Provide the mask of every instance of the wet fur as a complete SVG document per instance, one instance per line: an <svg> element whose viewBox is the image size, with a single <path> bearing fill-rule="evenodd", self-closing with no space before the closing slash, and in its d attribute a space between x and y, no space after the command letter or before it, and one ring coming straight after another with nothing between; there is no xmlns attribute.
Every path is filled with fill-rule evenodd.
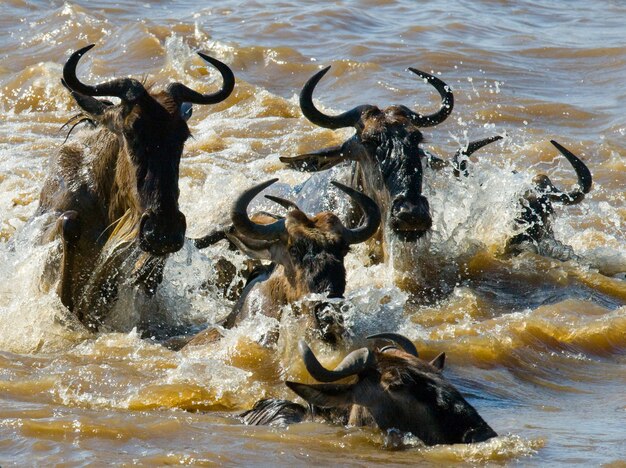
<svg viewBox="0 0 626 468"><path fill-rule="evenodd" d="M63 241L64 256L60 261L61 279L57 290L64 304L89 326L97 329L98 322L89 317L91 309L109 302L113 297L103 297L99 304L85 303L84 298L97 263L106 262L106 258L99 258L109 247L137 238L140 216L147 209L165 213L178 209L178 166L183 144L189 134L188 126L179 115L177 105L165 92L153 95L130 107L124 103L117 106L108 106L101 115L91 117L99 122L97 128L82 135L80 140L64 144L52 159L50 172L41 191L37 215L49 213L59 216L66 212L76 212L75 227L81 235L71 246L66 242L61 222L52 223L44 232L43 241L50 241L60 236ZM111 273L120 266L118 261L108 267L101 268L101 285L103 289ZM160 181L146 182L146 170L142 164L147 164L151 174L163 175ZM143 278L148 282L146 289L152 290L160 279L149 274ZM93 103L94 98L79 95L86 103ZM150 151L150 145L161 146L158 152ZM90 290L100 289L99 285L91 284ZM116 233L123 237L113 238L111 233ZM150 113L150 119L143 118L145 113ZM136 132L145 138L134 138ZM54 283L54 277L45 279ZM115 256L109 250L107 256ZM109 294L116 289L108 288ZM164 124L168 130L163 134ZM121 220L125 226L120 229ZM148 183L153 184L145 190Z"/></svg>
<svg viewBox="0 0 626 468"><path fill-rule="evenodd" d="M428 445L482 442L497 435L455 388L441 373L443 362L441 356L429 363L400 350L391 348L384 351L375 351L375 366L365 370L358 375L357 381L351 384L316 384L312 385L287 382L289 387L313 406L340 410L350 425L377 427L382 430L396 429L405 432L410 432ZM262 407L256 407L246 412L248 424L270 424L275 417L283 422L290 420L287 414L283 419L275 408L271 415ZM298 422L304 419L304 414L288 422Z"/></svg>
<svg viewBox="0 0 626 468"><path fill-rule="evenodd" d="M337 216L329 212L323 212L311 217L298 210L291 210L286 217L287 238L265 246L275 267L269 276L259 278L254 286L266 300L263 313L278 319L281 306L300 300L309 293L327 293L331 296L339 297L344 294L346 282L346 272L343 261L349 250L349 246L342 237L343 225ZM247 300L253 288L246 288L239 303L226 321L226 326L233 327L251 314ZM252 246L254 242L236 233L229 234L243 250L255 255L254 249L245 246ZM260 224L275 222L275 218L262 213L252 217L253 221Z"/></svg>
<svg viewBox="0 0 626 468"><path fill-rule="evenodd" d="M423 141L423 136L419 128L411 122L408 109L403 106L391 106L382 110L372 105L363 115L357 127L357 133L340 147L292 158L280 158L285 162L296 168L315 171L329 168L344 161L355 161L356 165L350 186L362 191L376 202L380 208L383 222L406 240L418 239L429 230L432 224L429 205L427 199L421 195L423 174L422 159L427 156L420 146ZM371 258L377 261L384 260L383 230L388 227L381 227L376 235L369 243ZM408 207L411 214L402 219L394 217L400 206ZM359 220L353 217L350 223L351 227L357 225Z"/></svg>

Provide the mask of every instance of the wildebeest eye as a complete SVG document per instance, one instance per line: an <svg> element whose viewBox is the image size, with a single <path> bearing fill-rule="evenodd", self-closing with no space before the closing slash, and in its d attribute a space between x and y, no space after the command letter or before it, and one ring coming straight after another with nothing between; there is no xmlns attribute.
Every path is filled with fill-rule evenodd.
<svg viewBox="0 0 626 468"><path fill-rule="evenodd" d="M186 121L192 116L193 111L192 104L187 102L183 102L180 107L180 113L182 118Z"/></svg>

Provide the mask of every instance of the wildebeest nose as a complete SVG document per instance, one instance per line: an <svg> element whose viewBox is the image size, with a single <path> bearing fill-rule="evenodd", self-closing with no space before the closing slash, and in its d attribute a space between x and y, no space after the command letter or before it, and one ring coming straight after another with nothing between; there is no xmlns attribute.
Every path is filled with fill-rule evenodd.
<svg viewBox="0 0 626 468"><path fill-rule="evenodd" d="M139 241L141 249L154 255L164 255L175 252L181 249L184 243L186 227L186 220L184 215L179 211L172 215L161 214L157 215L149 211L142 215L140 223Z"/></svg>
<svg viewBox="0 0 626 468"><path fill-rule="evenodd" d="M391 227L395 231L405 231L424 232L430 229L432 225L432 219L430 215L428 202L426 198L419 194L414 200L410 200L402 196L396 198L392 205L390 221Z"/></svg>

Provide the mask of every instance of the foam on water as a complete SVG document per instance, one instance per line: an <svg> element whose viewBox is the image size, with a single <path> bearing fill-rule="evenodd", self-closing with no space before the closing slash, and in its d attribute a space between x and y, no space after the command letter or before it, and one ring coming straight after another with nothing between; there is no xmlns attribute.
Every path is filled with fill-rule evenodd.
<svg viewBox="0 0 626 468"><path fill-rule="evenodd" d="M515 233L514 219L518 213L518 199L530 186L535 167L518 169L508 160L497 157L503 153L521 157L529 149L525 143L508 139L481 150L477 163L470 163L470 176L457 181L450 171L436 171L426 168L424 175L424 193L430 201L434 228L429 237L415 247L391 240L392 260L388 265L368 266L362 249L358 247L348 259L349 271L346 313L349 325L355 335L380 331L377 327L390 327L389 317L401 311L406 298L394 288L397 259L415 258L411 271L422 278L433 278L432 271L438 271L442 276L434 281L447 283L450 292L462 277L461 264L481 250L500 252L507 238ZM227 221L229 203L254 180L259 181L276 175L292 186L308 180L309 175L293 173L276 165L277 157L298 149L298 141L311 132L308 124L301 117L288 127L275 127L273 117L262 117L265 109L293 109L296 101L273 96L244 82L238 85L247 97L236 106L217 106L194 126L195 140L190 142L191 152L183 162L181 181L181 203L189 221L190 232L199 235ZM215 278L214 258L224 256L238 265L242 265L243 257L220 246L201 253L187 245L182 251L170 257L165 270L165 279L155 299L156 314L164 321L181 325L214 323L227 314L231 303L221 297L211 284ZM592 265L604 259L609 270L619 273L624 243L618 240L623 228L618 213L607 201L595 203L593 191L581 206L570 215L565 209L556 219L555 235L569 242L584 256L589 251ZM213 88L216 77L212 70L208 82L191 48L180 36L172 35L162 44L166 57L163 72L198 89ZM59 74L59 65L44 65L50 73L34 73L38 78L24 95L36 95L38 101L52 103L55 112L68 108L68 98L52 77ZM318 204L328 192L326 186L330 178L346 179L349 169L339 167L329 175L313 176L319 180L308 185L314 188L301 192L298 202L311 213L334 206L345 215L346 201ZM47 254L41 250L25 248L19 253L7 250L4 272L5 277L31 278ZM138 324L140 318L130 313L138 300L134 291L129 291L118 304L110 328L129 331ZM603 239L612 238L616 250L584 240L598 235L597 229L577 230L580 219L595 212L594 205L603 215ZM205 146L213 137L225 141L225 145L204 164ZM56 316L60 306L52 293L45 298L48 307L26 308L51 311L37 316ZM17 309L27 305L17 298L14 303L5 305L7 324ZM392 328L399 330L410 328L398 315ZM464 130L460 136L451 135L461 145L470 140ZM383 299L397 305L383 311L377 309ZM491 135L505 133L491 123L488 129ZM33 349L33 343L23 346L14 342L12 349ZM328 131L315 129L312 133L323 139ZM387 317L387 321L379 324L373 318L379 315ZM21 264L21 271L14 271L5 265ZM249 134L246 138L232 134L247 129ZM289 193L290 189L277 187L279 194ZM11 124L16 130L24 124L18 121ZM213 40L211 49L222 50ZM248 120L242 118L252 114L258 117ZM26 206L32 210L34 200ZM206 112L200 105L199 114Z"/></svg>
<svg viewBox="0 0 626 468"><path fill-rule="evenodd" d="M0 130L0 211L0 343L5 406L20 405L4 429L22 439L31 437L45 454L57 453L47 440L76 449L86 438L155 441L155 446L114 446L157 463L217 459L202 452L202 445L236 460L274 460L286 452L314 454L320 460L348 455L359 463L385 462L410 463L504 463L535 455L540 462L562 460L580 414L594 396L598 414L583 414L604 449L619 431L609 424L619 409L614 398L622 378L626 330L624 281L597 274L620 275L626 270L621 144L624 126L615 114L608 120L598 106L590 106L588 80L567 96L561 90L562 69L551 80L540 57L558 52L530 46L517 55L521 35L504 35L496 26L456 23L447 30L451 34L497 34L499 50L470 50L459 42L407 55L390 53L384 39L386 10L362 20L370 34L366 45L337 40L337 46L298 43L299 29L291 30L293 47L284 47L284 36L259 28L266 42L249 39L250 29L236 29L222 10L210 8L224 22L210 26L200 12L190 21L118 26L113 15L66 2L51 13L41 9L25 30L11 26L12 44L22 44L13 62L2 66L1 105L5 119ZM258 314L231 331L219 328L220 341L175 352L140 336L143 309L172 331L196 330L223 320L233 305L215 286L217 258L221 256L241 267L244 257L221 244L199 252L189 244L167 259L163 283L150 301L132 288L124 291L103 333L92 334L67 313L50 285L43 290L40 279L49 255L59 255L59 244L39 246L34 241L45 218L31 221L48 161L64 137L56 131L76 109L58 80L68 50L90 42L98 42L79 69L79 76L91 83L117 76L145 74L160 87L173 80L206 93L218 89L220 76L194 53L200 49L234 66L238 84L232 97L216 106L195 106L190 124L194 138L188 141L181 165L181 210L187 215L189 236L199 236L227 221L231 202L241 191L270 178L281 178L268 192L293 198L309 215L327 208L346 216L346 197L329 188L329 179L346 180L351 170L345 166L314 176L287 170L277 159L342 143L353 130L332 131L315 127L301 117L295 92L321 64L333 64L332 72L320 87L318 107L331 115L368 101L401 102L421 110L437 105L431 90L400 71L418 61L450 78L457 100L454 117L441 129L425 129L426 148L445 159L468 141L494 135L510 135L473 155L469 177L458 180L448 171L424 170L424 193L430 201L434 230L413 247L391 239L391 263L371 266L364 247L355 245L346 259L348 273L346 297L341 306L348 338L336 348L319 342L295 306L285 308L279 321ZM297 353L297 341L305 335L323 363L332 368L351 348L364 345L364 335L393 330L412 338L425 358L446 351L450 364L446 373L502 436L480 445L427 448L411 437L401 442L410 449L396 452L380 432L309 423L285 429L229 427L234 422L219 415L166 410L240 410L262 397L294 398L282 383L286 379L311 381ZM584 258L582 264L555 262L527 254L513 260L499 257L507 238L514 234L519 199L538 172L547 172L559 187L569 188L575 178L571 167L547 142L553 137L585 158L594 175L594 188L579 206L556 208L554 234ZM397 270L410 257L413 277L428 281L444 293L429 302L399 289ZM429 23L444 14L442 9L404 33L396 48L411 38L433 38L442 31ZM309 15L290 13L324 44L311 5ZM359 18L355 8L344 8L330 23L345 26ZM597 48L573 51L576 61L620 50ZM251 208L282 212L278 206L258 200ZM500 19L511 31L516 29L514 15ZM569 63L567 47L555 61ZM604 420L607 431L591 423ZM240 30L241 44L230 36ZM594 133L609 128L599 141ZM569 39L578 48L581 35ZM266 340L278 329L278 340ZM69 139L81 138L79 129Z"/></svg>

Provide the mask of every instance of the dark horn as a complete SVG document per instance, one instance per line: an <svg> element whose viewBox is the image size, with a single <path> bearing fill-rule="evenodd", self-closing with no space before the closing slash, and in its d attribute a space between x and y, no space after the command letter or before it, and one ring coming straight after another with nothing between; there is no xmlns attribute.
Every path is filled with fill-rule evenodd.
<svg viewBox="0 0 626 468"><path fill-rule="evenodd" d="M181 83L173 83L167 86L167 91L179 105L184 102L188 102L202 105L207 104L215 104L225 100L229 97L233 90L235 85L235 78L233 72L227 65L220 61L198 51L198 55L203 59L214 66L221 74L223 81L222 87L220 90L210 94L202 94L189 88Z"/></svg>
<svg viewBox="0 0 626 468"><path fill-rule="evenodd" d="M566 205L571 205L579 203L584 199L584 195L590 191L592 184L592 176L587 166L576 156L557 142L553 140L549 141L556 147L563 156L567 158L570 163L573 167L577 175L579 188L569 193L565 193L557 190L556 193L549 195L551 200L560 202Z"/></svg>
<svg viewBox="0 0 626 468"><path fill-rule="evenodd" d="M247 213L247 208L249 204L256 195L266 188L275 183L279 179L275 178L255 186L243 192L234 202L231 211L231 218L235 229L244 235L256 239L272 241L278 240L286 231L284 218L273 223L265 225L256 223L250 220Z"/></svg>
<svg viewBox="0 0 626 468"><path fill-rule="evenodd" d="M442 99L441 106L439 110L433 114L425 115L413 112L411 117L414 124L420 127L428 127L437 125L446 120L453 110L454 102L453 94L449 86L437 77L411 67L409 67L408 70L426 80L438 91Z"/></svg>
<svg viewBox="0 0 626 468"><path fill-rule="evenodd" d="M290 209L294 209L302 212L295 202L279 197L274 196L270 195L265 195L265 198L274 202L280 205L284 208L288 210Z"/></svg>
<svg viewBox="0 0 626 468"><path fill-rule="evenodd" d="M354 229L344 228L344 238L348 244L357 244L365 241L375 234L381 222L381 214L378 205L369 197L362 193L340 183L335 181L330 181L333 185L348 195L359 205L363 212L365 217L363 225Z"/></svg>
<svg viewBox="0 0 626 468"><path fill-rule="evenodd" d="M314 124L324 128L335 129L355 126L359 121L364 110L371 106L357 106L351 110L336 116L331 116L324 114L315 107L312 98L313 91L320 80L329 70L331 66L328 66L311 77L304 86L300 94L299 102L301 110L305 117Z"/></svg>
<svg viewBox="0 0 626 468"><path fill-rule="evenodd" d="M463 160L459 161L459 159L462 155L468 157L474 153L474 152L491 143L502 139L502 136L494 136L487 138L471 142L470 142L466 148L460 148L455 154L453 160L454 174L457 178L461 175L466 176L468 175L467 166L467 161Z"/></svg>
<svg viewBox="0 0 626 468"><path fill-rule="evenodd" d="M312 351L304 340L299 340L299 351L308 372L317 380L321 382L333 382L346 377L358 374L372 365L374 357L367 348L363 348L353 351L347 355L335 369L331 371L321 365Z"/></svg>
<svg viewBox="0 0 626 468"><path fill-rule="evenodd" d="M141 83L135 79L129 78L116 79L111 81L93 86L82 83L76 76L76 67L81 57L88 51L96 45L91 44L73 53L64 65L63 72L63 79L67 87L72 91L88 96L115 96L126 102L133 101L146 94L145 89Z"/></svg>
<svg viewBox="0 0 626 468"><path fill-rule="evenodd" d="M418 351L412 341L402 335L395 333L388 332L386 333L381 333L365 337L368 339L386 339L391 341L397 344L406 352L416 357L419 357Z"/></svg>

